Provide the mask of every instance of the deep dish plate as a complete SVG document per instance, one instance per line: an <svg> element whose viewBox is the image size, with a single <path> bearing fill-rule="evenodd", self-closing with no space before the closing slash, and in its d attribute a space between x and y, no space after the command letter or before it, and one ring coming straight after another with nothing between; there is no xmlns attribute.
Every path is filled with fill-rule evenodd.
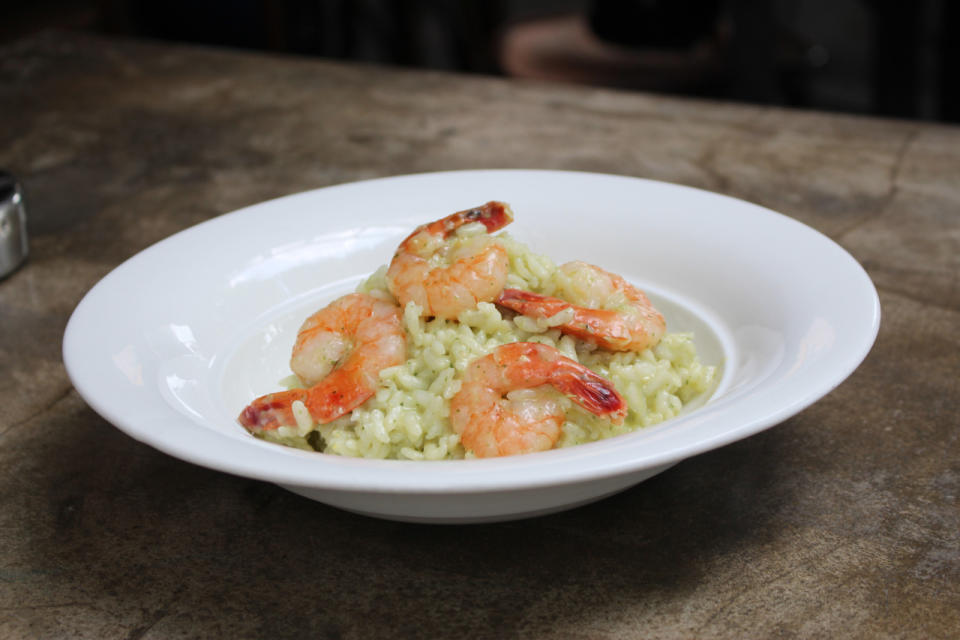
<svg viewBox="0 0 960 640"><path fill-rule="evenodd" d="M64 362L75 388L96 412L130 436L183 460L241 476L269 481L330 505L385 518L433 522L464 522L518 518L569 508L627 488L684 459L754 434L801 411L841 383L863 360L876 338L881 313L876 291L866 273L850 255L821 233L769 209L697 189L627 177L559 171L494 170L450 172L395 177L324 188L254 205L185 230L141 252L112 271L86 295L72 315L64 339ZM237 413L254 397L274 390L289 371L287 362L297 327L307 314L350 289L390 257L398 243L418 224L495 198L511 203L517 216L508 232L559 263L575 259L596 263L644 288L665 314L670 331L693 331L702 361L722 367L721 383L706 403L660 425L632 434L566 449L501 459L431 462L361 460L300 451L253 439L236 422Z"/></svg>

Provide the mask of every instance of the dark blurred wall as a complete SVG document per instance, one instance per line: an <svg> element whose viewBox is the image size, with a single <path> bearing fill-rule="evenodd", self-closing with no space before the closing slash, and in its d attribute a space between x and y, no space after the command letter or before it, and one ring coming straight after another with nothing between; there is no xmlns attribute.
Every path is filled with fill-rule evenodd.
<svg viewBox="0 0 960 640"><path fill-rule="evenodd" d="M503 0L169 0L40 0L13 3L0 22L0 43L45 28L83 29L97 32L409 66L554 79L636 89L820 109L960 122L956 83L959 53L956 38L960 8L954 0Z"/></svg>

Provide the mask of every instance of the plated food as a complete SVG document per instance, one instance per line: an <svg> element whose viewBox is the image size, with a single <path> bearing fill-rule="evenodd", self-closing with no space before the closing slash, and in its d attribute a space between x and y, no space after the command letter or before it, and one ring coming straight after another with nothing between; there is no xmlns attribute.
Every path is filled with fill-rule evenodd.
<svg viewBox="0 0 960 640"><path fill-rule="evenodd" d="M501 231L514 217L507 203L492 201L418 227L400 245L391 262L373 273L355 292L342 297L308 317L299 330L290 363L293 375L284 382L288 388L256 398L241 413L238 420L254 436L288 446L346 456L425 460L517 455L599 440L656 424L677 415L690 400L710 391L716 380L716 369L699 362L691 333L668 333L665 320L642 291L618 275L582 261L558 265Z"/></svg>
<svg viewBox="0 0 960 640"><path fill-rule="evenodd" d="M776 212L743 201L682 186L622 176L557 171L485 170L407 175L326 187L258 204L220 216L165 239L118 266L88 292L72 314L64 336L64 365L79 395L100 415L127 435L175 458L242 477L271 482L328 505L384 518L444 523L492 521L539 515L586 503L639 483L674 464L763 431L800 412L836 387L863 361L877 334L881 312L876 291L865 271L845 250L818 232ZM644 289L666 318L666 333L648 355L612 354L582 345L574 349L580 364L599 370L628 403L623 424L599 418L600 435L568 412L556 449L538 454L433 462L447 433L431 420L432 410L397 408L394 398L443 410L443 388L490 348L526 337L567 349L567 337L553 328L529 333L541 320L521 317L499 305L489 327L483 326L486 304L457 321L418 318L415 324L401 311L407 353L403 366L384 369L373 396L354 411L294 440L307 447L312 438L327 454L277 445L250 435L237 423L237 415L258 396L283 388L298 327L328 302L358 287L362 275L389 261L406 228L488 198L492 192L515 206L517 221L503 230L524 239L534 251L565 260L586 259ZM695 331L697 358L718 368L716 386L682 401L681 413L658 425L603 439L602 429L624 431L662 411L648 401L646 419L633 394L650 394L693 354L692 341L675 339L677 331ZM509 254L506 287L564 299L567 273L498 231L492 234ZM631 369L652 366L658 373L640 388L622 379ZM366 459L333 454L351 448L400 459ZM383 267L361 291L388 290ZM424 462L400 452L409 437L412 456L423 450ZM205 255L204 269L184 256ZM654 395L669 410L668 392ZM131 304L131 291L144 293Z"/></svg>

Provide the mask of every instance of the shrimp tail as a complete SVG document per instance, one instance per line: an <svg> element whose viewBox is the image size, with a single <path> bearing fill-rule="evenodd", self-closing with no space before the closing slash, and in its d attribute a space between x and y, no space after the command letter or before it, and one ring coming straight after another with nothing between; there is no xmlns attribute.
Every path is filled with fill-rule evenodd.
<svg viewBox="0 0 960 640"><path fill-rule="evenodd" d="M484 225L488 233L492 233L510 224L513 220L513 213L509 205L500 201L490 201L479 207L467 210L462 213L467 222L479 222Z"/></svg>
<svg viewBox="0 0 960 640"><path fill-rule="evenodd" d="M560 299L517 289L505 288L497 299L496 303L526 316L546 318L551 317L571 307L571 304Z"/></svg>
<svg viewBox="0 0 960 640"><path fill-rule="evenodd" d="M398 251L403 252L423 232L444 238L448 237L461 227L468 224L476 222L483 224L488 234L499 230L511 223L514 219L512 210L509 204L499 201L490 201L482 205L469 209L456 212L438 220L420 226L403 241Z"/></svg>
<svg viewBox="0 0 960 640"><path fill-rule="evenodd" d="M294 389L265 395L254 400L243 410L238 418L239 423L252 433L275 429L282 426L295 426L297 422L292 409L293 402L298 401L303 402L312 419L321 424L326 424L348 413L361 404L373 394L372 390L364 387L350 384L349 378L337 370L320 383L308 389Z"/></svg>
<svg viewBox="0 0 960 640"><path fill-rule="evenodd" d="M629 332L618 319L618 314L613 311L580 307L561 299L522 290L506 288L495 302L522 315L537 318L549 318L568 309L573 309L572 321L558 325L561 331L587 341L596 342L609 348L622 349L631 342L631 336Z"/></svg>
<svg viewBox="0 0 960 640"><path fill-rule="evenodd" d="M293 389L285 391L264 395L251 402L241 413L237 420L249 431L255 433L275 429L282 426L292 426L297 423L292 410L292 403L298 400L305 401L308 392L304 389Z"/></svg>
<svg viewBox="0 0 960 640"><path fill-rule="evenodd" d="M585 409L598 416L608 416L614 424L621 424L627 413L628 408L625 401L608 380L597 374L587 369L569 367L571 375L557 377L554 385L569 398Z"/></svg>
<svg viewBox="0 0 960 640"><path fill-rule="evenodd" d="M427 225L427 230L431 233L447 237L460 227L471 223L478 222L484 225L488 233L494 232L513 222L513 215L512 210L508 204L498 201L490 201L482 205L455 213Z"/></svg>

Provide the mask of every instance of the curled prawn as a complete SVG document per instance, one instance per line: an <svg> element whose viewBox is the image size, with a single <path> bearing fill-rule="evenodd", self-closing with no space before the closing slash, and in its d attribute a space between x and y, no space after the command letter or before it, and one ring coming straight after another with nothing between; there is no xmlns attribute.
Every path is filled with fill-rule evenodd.
<svg viewBox="0 0 960 640"><path fill-rule="evenodd" d="M406 358L406 340L401 321L400 308L366 294L349 294L338 299L309 317L299 329L290 364L291 368L308 388L289 390L265 395L255 400L243 410L238 419L243 426L253 433L297 424L293 406L296 401L302 402L313 420L319 423L327 423L353 410L375 393L381 369L403 363Z"/></svg>
<svg viewBox="0 0 960 640"><path fill-rule="evenodd" d="M520 454L551 449L559 439L565 416L562 400L545 385L551 386L595 415L607 416L616 424L621 423L627 412L627 404L609 381L564 355L556 349L539 343L517 342L503 345L469 364L463 375L461 388L451 399L451 422L464 447L479 457L488 457Z"/></svg>
<svg viewBox="0 0 960 640"><path fill-rule="evenodd" d="M490 241L489 236L480 236L458 243L451 243L448 238L461 226L475 222L482 223L489 234L511 223L514 217L508 204L492 201L479 207L459 212L419 227L401 243L390 264L386 276L389 289L403 307L411 300L421 307L423 315L451 319L456 318L462 311L476 307L478 302L492 302L505 287L508 269L508 255L503 247Z"/></svg>
<svg viewBox="0 0 960 640"><path fill-rule="evenodd" d="M536 318L550 318L561 312L567 312L571 319L555 327L561 331L608 350L638 352L658 344L666 329L665 318L653 306L643 291L630 284L620 276L584 262L575 261L563 265L558 269L566 278L564 293L567 300L515 289L505 289L495 302L524 315Z"/></svg>

